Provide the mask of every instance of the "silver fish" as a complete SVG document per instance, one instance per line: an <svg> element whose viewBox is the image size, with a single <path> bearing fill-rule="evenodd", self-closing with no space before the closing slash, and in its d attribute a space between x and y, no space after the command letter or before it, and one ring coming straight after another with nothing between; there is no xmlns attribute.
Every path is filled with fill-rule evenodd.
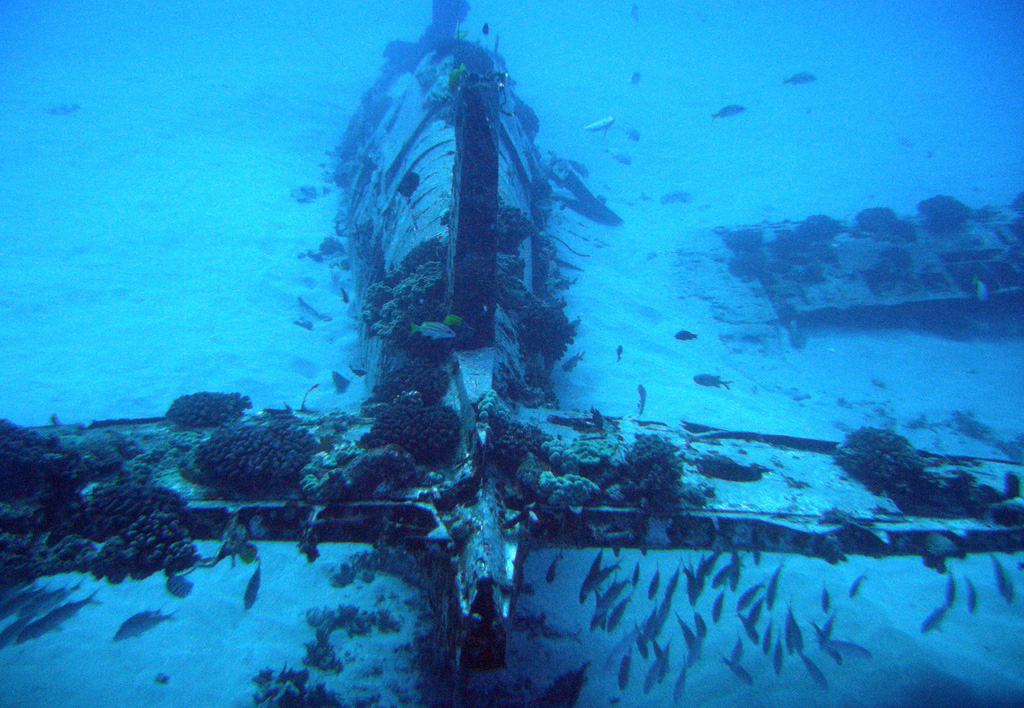
<svg viewBox="0 0 1024 708"><path fill-rule="evenodd" d="M56 631L63 623L78 613L81 608L88 604L100 604L92 599L96 594L98 590L83 600L65 603L52 610L38 619L27 624L19 633L14 643L19 644L52 631Z"/></svg>
<svg viewBox="0 0 1024 708"><path fill-rule="evenodd" d="M730 104L722 108L711 116L712 119L729 117L737 115L745 111L747 109L743 106L734 104Z"/></svg>
<svg viewBox="0 0 1024 708"><path fill-rule="evenodd" d="M147 610L135 614L123 622L113 637L113 641L120 641L129 638L139 636L146 631L165 621L173 619L173 612L166 615L158 610Z"/></svg>
<svg viewBox="0 0 1024 708"><path fill-rule="evenodd" d="M660 569L656 569L656 571L651 580L649 584L648 591L648 599L652 600L657 593L659 587L660 575Z"/></svg>
<svg viewBox="0 0 1024 708"><path fill-rule="evenodd" d="M613 667L617 659L626 653L631 651L631 647L638 638L641 632L640 627L634 624L634 628L625 634L617 643L602 665L602 671L607 672Z"/></svg>
<svg viewBox="0 0 1024 708"><path fill-rule="evenodd" d="M694 614L695 629L699 640L704 640L707 635L707 626L700 613L696 612Z"/></svg>
<svg viewBox="0 0 1024 708"><path fill-rule="evenodd" d="M47 590L34 595L25 603L18 608L16 613L19 618L26 617L36 617L46 613L53 609L62 602L75 590L81 585L80 581L77 585L72 588L63 588L51 591Z"/></svg>
<svg viewBox="0 0 1024 708"><path fill-rule="evenodd" d="M752 677L746 669L737 663L730 663L727 659L723 658L723 661L728 665L730 669L741 681L747 685L753 685Z"/></svg>
<svg viewBox="0 0 1024 708"><path fill-rule="evenodd" d="M623 616L631 599L632 595L628 595L614 607L608 617L607 630L609 633L614 631L617 627Z"/></svg>
<svg viewBox="0 0 1024 708"><path fill-rule="evenodd" d="M4 648L14 641L23 629L33 620L33 616L25 616L17 619L5 627L0 633L0 648Z"/></svg>
<svg viewBox="0 0 1024 708"><path fill-rule="evenodd" d="M780 673L783 665L783 654L781 637L776 639L776 641L773 656L773 668L777 677Z"/></svg>
<svg viewBox="0 0 1024 708"><path fill-rule="evenodd" d="M597 595L596 606L595 608L597 612L604 612L606 615L611 606L629 583L628 579L618 582L612 582L608 589L605 593Z"/></svg>
<svg viewBox="0 0 1024 708"><path fill-rule="evenodd" d="M52 591L45 589L38 593L33 593L31 598L17 609L17 617L42 615L53 609L81 587L81 580L73 586L60 588Z"/></svg>
<svg viewBox="0 0 1024 708"><path fill-rule="evenodd" d="M827 643L821 647L822 652L829 656L837 665L841 665L843 660L843 655L834 647Z"/></svg>
<svg viewBox="0 0 1024 708"><path fill-rule="evenodd" d="M664 654L655 639L652 643L655 655L655 660L649 668L644 680L643 692L646 696L652 689L655 684L660 667L660 663Z"/></svg>
<svg viewBox="0 0 1024 708"><path fill-rule="evenodd" d="M581 604L586 601L586 596L592 592L596 593L601 584L613 573L620 569L620 563L615 564L602 568L599 566L595 572L593 567L585 580L580 592Z"/></svg>
<svg viewBox="0 0 1024 708"><path fill-rule="evenodd" d="M562 370L566 372L570 372L576 367L579 362L583 360L585 352L583 351L579 351L573 355L562 364Z"/></svg>
<svg viewBox="0 0 1024 708"><path fill-rule="evenodd" d="M558 561L563 557L561 550L559 552L552 560L547 570L545 577L546 582L549 584L553 583L556 578L557 568Z"/></svg>
<svg viewBox="0 0 1024 708"><path fill-rule="evenodd" d="M261 565L258 561L255 569L247 584L243 599L244 610L249 610L256 601L260 585L260 573Z"/></svg>
<svg viewBox="0 0 1024 708"><path fill-rule="evenodd" d="M830 597L826 586L823 585L821 599L821 603L822 611L827 614L830 609Z"/></svg>
<svg viewBox="0 0 1024 708"><path fill-rule="evenodd" d="M866 574L862 574L855 579L851 585L849 592L849 596L851 599L855 598L859 590L861 585L866 578Z"/></svg>
<svg viewBox="0 0 1024 708"><path fill-rule="evenodd" d="M824 690L828 690L828 683L826 678L822 672L812 660L802 653L800 655L808 672L819 687Z"/></svg>
<svg viewBox="0 0 1024 708"><path fill-rule="evenodd" d="M822 627L821 631L826 641L830 640L836 617L836 613L834 611L828 618Z"/></svg>
<svg viewBox="0 0 1024 708"><path fill-rule="evenodd" d="M1000 595L1004 597L1008 604L1012 605L1014 601L1014 587L1010 579L1005 570L994 555L991 556L996 583Z"/></svg>
<svg viewBox="0 0 1024 708"><path fill-rule="evenodd" d="M755 625L758 623L764 602L764 598L760 598L755 603L748 614L748 619L751 624Z"/></svg>
<svg viewBox="0 0 1024 708"><path fill-rule="evenodd" d="M652 638L656 638L656 632L655 632L658 622L658 618L659 608L655 607L650 612L643 624L640 639L645 643L649 642Z"/></svg>
<svg viewBox="0 0 1024 708"><path fill-rule="evenodd" d="M762 637L762 651L766 657L771 651L772 644L773 624L770 618L765 631Z"/></svg>
<svg viewBox="0 0 1024 708"><path fill-rule="evenodd" d="M636 637L636 645L641 656L645 661L648 659L647 638L645 635L645 630L642 630Z"/></svg>
<svg viewBox="0 0 1024 708"><path fill-rule="evenodd" d="M651 627L651 633L649 636L656 639L660 634L669 616L671 609L671 603L667 596L653 612L653 623Z"/></svg>
<svg viewBox="0 0 1024 708"><path fill-rule="evenodd" d="M970 579L965 576L964 580L967 590L967 603L970 614L974 614L977 606L977 595L975 587Z"/></svg>
<svg viewBox="0 0 1024 708"><path fill-rule="evenodd" d="M816 78L813 74L805 72L801 72L784 79L783 84L791 84L795 85L806 84L814 82Z"/></svg>
<svg viewBox="0 0 1024 708"><path fill-rule="evenodd" d="M859 645L852 642L841 640L829 640L827 645L844 655L849 656L867 659L871 659L873 655L869 650Z"/></svg>
<svg viewBox="0 0 1024 708"><path fill-rule="evenodd" d="M587 595L595 588L597 584L596 579L600 571L603 553L603 548L597 553L581 586L579 596L579 600L581 605L585 603Z"/></svg>
<svg viewBox="0 0 1024 708"><path fill-rule="evenodd" d="M761 641L755 623L750 616L738 615L741 621L749 639L754 645L758 645Z"/></svg>
<svg viewBox="0 0 1024 708"><path fill-rule="evenodd" d="M28 603L48 592L43 586L42 588L29 585L10 592L1 605L0 603L0 621L12 614L17 612Z"/></svg>
<svg viewBox="0 0 1024 708"><path fill-rule="evenodd" d="M717 624L721 616L724 602L724 590L717 597L713 605L712 612L712 617L713 623Z"/></svg>
<svg viewBox="0 0 1024 708"><path fill-rule="evenodd" d="M711 573L718 559L721 555L721 551L717 551L710 556L702 556L698 564L696 575L702 588L707 578Z"/></svg>
<svg viewBox="0 0 1024 708"><path fill-rule="evenodd" d="M743 656L743 645L741 640L738 636L737 642L731 654L730 661L735 663L740 661Z"/></svg>
<svg viewBox="0 0 1024 708"><path fill-rule="evenodd" d="M790 607L787 615L785 627L785 638L787 653L792 654L795 652L802 653L804 645L801 631L797 623Z"/></svg>
<svg viewBox="0 0 1024 708"><path fill-rule="evenodd" d="M631 661L631 652L624 655L620 664L618 675L618 685L620 690L624 690L628 684Z"/></svg>
<svg viewBox="0 0 1024 708"><path fill-rule="evenodd" d="M691 607L695 606L704 588L704 576L699 571L696 573L687 566L683 569L686 576L687 586L687 594Z"/></svg>
<svg viewBox="0 0 1024 708"><path fill-rule="evenodd" d="M738 586L740 579L740 574L742 566L742 562L737 552L733 552L733 555L731 563L731 572L729 578L729 586L731 591L735 592Z"/></svg>
<svg viewBox="0 0 1024 708"><path fill-rule="evenodd" d="M676 612L677 621L682 631L687 647L688 655L687 664L692 665L700 657L701 646L697 637L681 617Z"/></svg>
<svg viewBox="0 0 1024 708"><path fill-rule="evenodd" d="M947 605L942 605L932 612L923 622L920 630L922 634L924 634L938 627L944 617L948 607Z"/></svg>
<svg viewBox="0 0 1024 708"><path fill-rule="evenodd" d="M419 325L413 324L411 332L414 334L419 333L423 336L433 339L447 339L456 337L456 333L447 325L440 322L426 321Z"/></svg>
<svg viewBox="0 0 1024 708"><path fill-rule="evenodd" d="M779 578L782 568L782 564L780 564L775 571L768 583L765 597L768 610L772 612L776 596Z"/></svg>
<svg viewBox="0 0 1024 708"><path fill-rule="evenodd" d="M952 574L950 574L947 581L946 592L946 604L948 607L952 607L955 601L956 595L956 586L954 578Z"/></svg>
<svg viewBox="0 0 1024 708"><path fill-rule="evenodd" d="M753 681L751 675L738 663L742 658L742 642L739 637L734 648L731 657L722 657L723 661L740 680L747 685L752 685Z"/></svg>
<svg viewBox="0 0 1024 708"><path fill-rule="evenodd" d="M742 613L753 601L758 592L764 587L764 583L757 583L742 594L738 600L736 609L738 613Z"/></svg>
<svg viewBox="0 0 1024 708"><path fill-rule="evenodd" d="M655 660L649 669L644 682L644 694L647 695L654 686L661 683L667 675L669 664L669 659L670 645L666 645L665 649L661 649L655 640L651 642L655 653Z"/></svg>
<svg viewBox="0 0 1024 708"><path fill-rule="evenodd" d="M670 604L678 585L680 573L680 565L669 579L665 589L665 596L663 602Z"/></svg>
<svg viewBox="0 0 1024 708"><path fill-rule="evenodd" d="M817 624L812 621L811 624L815 632L819 648L823 648L827 645L831 638L831 634L834 623L835 615L833 612L826 621L823 626L819 628Z"/></svg>
<svg viewBox="0 0 1024 708"><path fill-rule="evenodd" d="M669 656L670 657L671 642L668 642L665 647L662 654L662 660L660 664L657 681L659 685L664 681L667 676L670 664Z"/></svg>
<svg viewBox="0 0 1024 708"><path fill-rule="evenodd" d="M673 700L675 703L679 703L685 691L686 672L688 667L686 663L683 663L681 670L673 688Z"/></svg>
<svg viewBox="0 0 1024 708"><path fill-rule="evenodd" d="M712 582L712 588L717 589L728 581L732 570L732 564L725 566L717 571L714 576Z"/></svg>

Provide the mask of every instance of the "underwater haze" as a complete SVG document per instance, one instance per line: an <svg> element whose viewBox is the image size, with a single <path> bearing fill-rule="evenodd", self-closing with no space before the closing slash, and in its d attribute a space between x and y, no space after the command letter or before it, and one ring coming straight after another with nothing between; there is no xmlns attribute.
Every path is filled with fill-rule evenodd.
<svg viewBox="0 0 1024 708"><path fill-rule="evenodd" d="M624 223L607 227L562 210L553 217L577 237L557 249L571 284L561 295L576 338L550 376L562 413L620 418L840 443L860 428L892 431L935 458L993 462L1008 474L989 481L1024 520L1011 484L1024 460L1024 7L1015 0L774 1L473 0L458 32L504 58L510 87L540 120L536 146L582 166L588 186ZM0 420L31 429L163 416L177 397L199 391L240 392L261 409L358 412L373 391L364 381L359 284L351 272L326 267L316 249L344 228L336 149L365 92L378 80L389 42L418 39L431 20L431 1L271 0L0 0ZM1002 553L854 556L842 564L786 553L609 550L544 548L528 555L506 668L468 679L469 706L834 706L874 708L1024 705L1024 552L1019 528ZM81 572L0 587L0 706L239 706L279 704L264 670L304 669L329 606L346 615L327 630L336 651L309 670L309 684L325 684L342 706L433 706L416 658L433 619L421 588L366 559L364 546L324 543L315 562L299 555L293 542L260 541L257 561L237 549L178 587L161 574L114 583ZM1003 265L973 272L936 253L933 262L956 272L948 299L907 297L901 258L929 247L929 224L962 207L969 233L987 234L959 250ZM808 477L785 480L769 500L720 487L720 498L755 513L763 501L782 517L805 502L800 485L817 485L813 510L827 516L851 481ZM847 263L841 254L865 242L866 211L881 206L918 230L919 240L887 244L883 263ZM839 225L815 241L819 262L790 261L777 234L807 223ZM870 283L862 306L842 314L822 288L859 277ZM13 556L26 515L5 502L0 564ZM724 446L762 470L802 464L800 453L751 452ZM584 666L585 678L570 697L543 689ZM219 560L224 548L204 540L198 554ZM959 532L956 518L925 530ZM608 572L589 589L584 579L597 568Z"/></svg>
<svg viewBox="0 0 1024 708"><path fill-rule="evenodd" d="M379 69L387 41L418 36L430 13L427 2L378 7L365 3L182 3L147 5L56 2L2 4L1 223L3 416L20 425L40 425L54 413L63 421L159 415L182 390L243 390L258 407L293 402L332 367L356 356L351 312L323 294L321 270L295 257L332 231L333 198L299 205L290 192L306 184L322 185L341 130ZM1019 90L1024 64L1018 40L1024 12L1017 3L858 3L855 8L807 3L640 3L636 22L627 3L526 2L514 5L474 3L466 25L477 39L478 25L489 21L521 96L541 117L540 145L588 165L595 185L627 219L617 241L664 254L677 251L701 228L804 218L819 213L847 219L865 207L884 206L909 215L920 200L946 193L973 207L1008 205L1024 184L1024 98ZM984 350L976 363L995 366L1002 384L1018 387L977 402L977 415L995 407L988 425L1004 419L1003 402L1022 392L1020 378ZM312 334L296 326L298 295L335 317L330 326ZM616 130L604 138L580 129L608 114L642 133L635 145ZM660 209L641 200L677 191L692 195L686 208ZM711 121L710 114L731 103L747 106L739 116ZM782 85L782 80L803 71L818 77L811 85ZM364 393L353 387L348 398L321 401L329 406L354 402ZM664 311L649 287L642 288L646 306ZM615 149L629 150L630 166L611 159ZM607 295L592 306L614 310Z"/></svg>

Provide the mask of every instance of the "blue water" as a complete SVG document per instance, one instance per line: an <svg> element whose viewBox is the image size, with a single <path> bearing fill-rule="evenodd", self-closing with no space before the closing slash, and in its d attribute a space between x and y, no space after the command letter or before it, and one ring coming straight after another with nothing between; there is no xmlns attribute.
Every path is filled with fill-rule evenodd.
<svg viewBox="0 0 1024 708"><path fill-rule="evenodd" d="M554 380L564 407L631 415L638 380L647 383L649 417L833 439L863 425L893 427L923 449L996 458L1024 434L1024 351L1019 332L959 341L907 329L817 333L805 346L732 347L700 298L714 289L707 269L680 267L676 253L706 253L709 229L826 214L844 220L873 205L912 217L920 200L946 193L973 208L1008 206L1024 188L1024 6L1017 2L781 2L638 3L635 20L627 0L475 2L461 29L505 57L515 90L540 118L538 145L589 166L589 183L626 222L618 229L588 231L586 271L567 296L569 316L584 320L576 346L587 351L583 366ZM315 383L312 406L354 411L369 393L358 381L341 394L329 386L331 371L359 364L356 305L341 302L325 269L297 256L333 233L337 191L302 205L291 194L303 185L330 186L331 152L378 70L388 41L417 38L430 19L430 2L220 1L153 3L0 0L0 387L0 417L25 426L161 415L179 394L200 390L245 392L259 408L292 405ZM843 636L872 650L873 659L834 661L808 652L831 686L823 693L794 654L780 677L752 645L746 649L753 686L742 685L723 662L741 628L734 613L716 626L682 705L1021 705L1024 616L998 594L987 557L955 562L954 576L977 584L980 605L972 615L959 600L939 630L921 634L920 624L942 599L946 580L911 558L841 564L766 556L759 567L748 563L740 592L785 562L785 605L813 609L824 584L837 599ZM310 568L289 550L263 570L278 586L246 617L238 608L248 570L223 571L176 623L161 624L144 650L107 648L120 619L167 598L157 580L114 587L86 579L75 598L98 587L103 605L84 609L64 631L2 650L0 706L245 704L258 669L298 664L310 635L300 615L306 608L342 602L323 578L337 554ZM644 592L656 566L664 577L697 554L653 554L641 560L644 578L618 634L588 631L593 600L582 610L574 597L593 553L571 555L550 588L543 577L551 555L531 556L524 613L544 613L566 639L513 641L514 666L491 680L540 689L561 673L593 661L579 705L669 705L685 643L673 616L663 641L672 643L671 679L644 693L647 665L634 651L631 681L619 691L614 670L599 667L620 637L651 610ZM395 645L352 641L349 671L315 678L335 690L384 695L378 706L416 700L410 665L386 663ZM371 608L409 589L378 579L343 599ZM333 319L311 331L297 326L299 296ZM737 382L731 391L695 389L690 377L708 370ZM991 430L988 440L965 435L952 421L965 412ZM671 336L678 328L704 329L696 345L681 350ZM861 571L872 579L856 602L845 591ZM806 636L826 614L798 609ZM582 128L608 115L617 120L605 135ZM999 555L1020 587L1020 555ZM661 205L661 195L687 191L686 204ZM734 103L746 111L714 121L710 115ZM799 71L816 75L812 84L782 84ZM214 618L216 645L204 637L203 618ZM615 346L626 342L623 364L613 368ZM630 572L638 554L626 551L621 565ZM152 676L165 670L173 682L155 686ZM194 654L216 667L197 672Z"/></svg>

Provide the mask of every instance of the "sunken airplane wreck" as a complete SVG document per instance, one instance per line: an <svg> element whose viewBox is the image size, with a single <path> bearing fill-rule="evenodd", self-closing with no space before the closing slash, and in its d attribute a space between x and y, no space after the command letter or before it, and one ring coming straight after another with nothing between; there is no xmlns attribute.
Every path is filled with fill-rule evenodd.
<svg viewBox="0 0 1024 708"><path fill-rule="evenodd" d="M948 558L1024 549L1024 518L1016 463L920 453L894 434L865 428L839 443L628 418L556 414L550 372L574 340L575 324L564 314L558 291L569 286L555 256L567 219L552 219L554 209L607 225L620 220L587 186L573 162L542 156L534 145L539 118L520 100L497 52L459 39L443 2L435 2L435 23L417 43L392 43L380 78L366 93L339 146L336 180L346 193L336 225L346 244L328 240L319 254L327 264L350 265L357 277L365 371L374 393L358 415L287 408L248 414L249 401L240 394L196 393L178 398L165 417L26 430L3 424L1 453L18 464L8 494L41 513L5 516L3 532L51 541L14 549L3 567L8 584L72 568L115 580L165 572L172 595L189 594L188 569L229 558L256 563L243 600L247 610L257 599L261 578L253 537L292 541L311 562L320 543L361 542L414 558L430 598L439 662L459 676L503 667L511 633L551 630L516 612L527 554L550 547L694 551L693 561L645 582L600 549L580 587L580 602L596 596L595 628L616 629L635 591L656 603L644 623L628 629L607 661L622 688L629 684L634 648L649 665L642 680L645 694L675 671L673 694L680 696L705 639L726 613L740 616L743 633L728 656L714 657L743 684L754 681L744 660L745 641L769 658L776 674L797 656L813 683L828 688L822 668L804 650L813 643L836 664L871 657L871 649L844 639L834 624L828 588L822 588L823 624L809 623L776 595L781 566L754 583L748 579L761 552L800 554L838 563L849 556L915 555L940 571ZM100 474L80 452L104 435L127 441L118 472L146 483L128 488L101 483L85 495L82 486L110 473L110 457ZM569 670L539 695L539 706L573 706L592 665ZM687 642L683 665L658 636L673 617ZM132 637L167 617L145 613L127 620L118 633ZM996 586L1008 603L1013 601L1013 577L993 555ZM921 632L937 627L958 594L953 583ZM833 470L836 483L826 492L811 485L809 470ZM200 559L191 541L222 539L216 558ZM973 611L978 592L969 578L959 590ZM854 599L864 578L832 592ZM776 461L773 475L754 462L759 453ZM33 494L46 478L61 494ZM73 612L67 609L37 629L48 629ZM557 557L547 571L548 584L558 576Z"/></svg>

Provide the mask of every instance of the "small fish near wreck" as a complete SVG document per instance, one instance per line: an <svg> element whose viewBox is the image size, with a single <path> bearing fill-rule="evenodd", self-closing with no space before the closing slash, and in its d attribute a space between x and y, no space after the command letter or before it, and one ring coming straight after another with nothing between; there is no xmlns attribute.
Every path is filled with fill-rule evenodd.
<svg viewBox="0 0 1024 708"><path fill-rule="evenodd" d="M189 595L193 587L193 583L181 575L173 574L168 576L165 585L167 592L173 596L179 598L184 598Z"/></svg>
<svg viewBox="0 0 1024 708"><path fill-rule="evenodd" d="M564 556L560 550L559 552L552 560L546 572L545 577L546 582L550 584L554 582L556 578L558 561Z"/></svg>
<svg viewBox="0 0 1024 708"><path fill-rule="evenodd" d="M730 104L722 108L717 112L711 115L712 119L732 117L738 115L747 109L743 106L734 104Z"/></svg>
<svg viewBox="0 0 1024 708"><path fill-rule="evenodd" d="M685 330L681 330L674 335L676 340L683 341L690 341L698 338L698 335L689 331Z"/></svg>
<svg viewBox="0 0 1024 708"><path fill-rule="evenodd" d="M49 632L57 631L64 622L76 615L81 608L89 604L101 604L93 599L98 591L95 591L85 599L65 603L52 610L42 617L27 624L19 633L14 644L20 644L26 641L37 638Z"/></svg>
<svg viewBox="0 0 1024 708"><path fill-rule="evenodd" d="M260 585L260 564L259 561L247 585L244 595L243 602L245 610L249 610L254 604L257 598Z"/></svg>
<svg viewBox="0 0 1024 708"><path fill-rule="evenodd" d="M430 339L448 339L455 338L456 334L448 325L440 322L436 322L426 321L419 325L412 325L412 334L418 333Z"/></svg>
<svg viewBox="0 0 1024 708"><path fill-rule="evenodd" d="M816 81L816 76L810 73L805 72L801 72L791 76L788 78L784 79L783 84L787 84L798 85L811 83Z"/></svg>
<svg viewBox="0 0 1024 708"><path fill-rule="evenodd" d="M693 381L699 385L706 387L717 387L729 390L729 384L734 383L731 381L723 381L718 375L704 374L699 374L693 377Z"/></svg>
<svg viewBox="0 0 1024 708"><path fill-rule="evenodd" d="M820 669L812 660L802 653L800 655L809 674L820 689L824 690L828 690L828 683L826 678Z"/></svg>
<svg viewBox="0 0 1024 708"><path fill-rule="evenodd" d="M615 118L610 115L606 117L585 126L584 130L591 132L607 131L610 126L614 124Z"/></svg>
<svg viewBox="0 0 1024 708"><path fill-rule="evenodd" d="M169 614L164 614L158 610L147 610L135 614L123 622L113 637L113 641L121 641L128 638L140 636L143 633L161 623L168 620L173 619L173 612Z"/></svg>
<svg viewBox="0 0 1024 708"><path fill-rule="evenodd" d="M631 652L627 652L621 660L618 675L618 685L620 690L624 690L628 684L631 661Z"/></svg>
<svg viewBox="0 0 1024 708"><path fill-rule="evenodd" d="M866 574L861 573L853 582L849 590L849 598L854 599L857 595L861 585L866 578Z"/></svg>
<svg viewBox="0 0 1024 708"><path fill-rule="evenodd" d="M1014 587L1012 582L1003 567L994 555L991 557L996 584L999 594L1005 599L1008 604L1012 606L1014 602Z"/></svg>
<svg viewBox="0 0 1024 708"><path fill-rule="evenodd" d="M582 361L585 353L585 351L579 351L568 358L562 365L562 370L566 372L570 372L576 367L578 363Z"/></svg>

